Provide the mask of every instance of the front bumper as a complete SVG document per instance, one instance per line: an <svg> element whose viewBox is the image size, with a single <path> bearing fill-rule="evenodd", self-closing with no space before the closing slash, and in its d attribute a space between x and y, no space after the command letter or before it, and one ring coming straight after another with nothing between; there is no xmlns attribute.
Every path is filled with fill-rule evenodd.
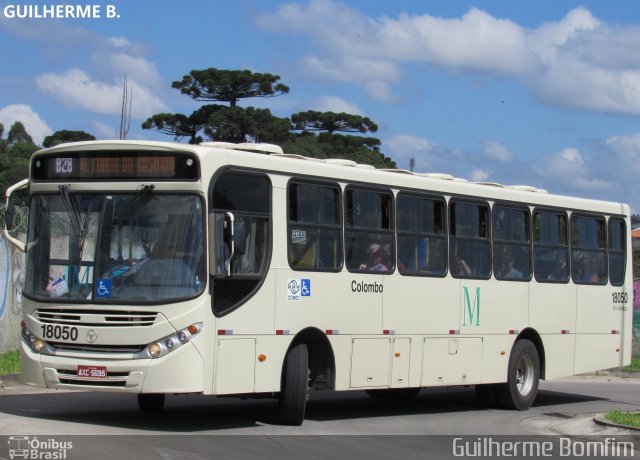
<svg viewBox="0 0 640 460"><path fill-rule="evenodd" d="M203 392L203 360L193 343L188 343L168 355L155 359L130 359L118 360L94 357L72 356L54 356L35 353L23 339L21 345L21 360L22 364L21 381L27 385L50 388L135 393L186 393ZM100 366L108 368L106 378L77 377L76 373L78 365L89 366Z"/></svg>

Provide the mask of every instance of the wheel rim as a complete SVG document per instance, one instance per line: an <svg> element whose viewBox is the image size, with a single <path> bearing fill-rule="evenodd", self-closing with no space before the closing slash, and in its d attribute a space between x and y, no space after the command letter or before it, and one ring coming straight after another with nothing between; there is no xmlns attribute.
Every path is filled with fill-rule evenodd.
<svg viewBox="0 0 640 460"><path fill-rule="evenodd" d="M524 396L529 394L531 392L535 378L534 364L533 359L529 354L525 354L519 357L516 372L516 385L519 393Z"/></svg>

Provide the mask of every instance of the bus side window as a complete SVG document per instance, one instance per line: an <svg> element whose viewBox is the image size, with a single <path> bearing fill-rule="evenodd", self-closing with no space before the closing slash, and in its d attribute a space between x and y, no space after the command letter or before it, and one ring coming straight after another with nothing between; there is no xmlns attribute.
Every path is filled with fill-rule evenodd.
<svg viewBox="0 0 640 460"><path fill-rule="evenodd" d="M402 275L445 276L447 267L446 256L446 239L444 234L445 208L444 200L433 199L400 193L397 200L398 254L398 269Z"/></svg>
<svg viewBox="0 0 640 460"><path fill-rule="evenodd" d="M287 246L288 260L291 268L301 270L317 270L338 271L342 265L340 191L338 186L292 182L288 189L288 229Z"/></svg>
<svg viewBox="0 0 640 460"><path fill-rule="evenodd" d="M565 214L551 211L536 211L534 214L534 271L536 280L540 282L565 283L569 281L568 236L567 219Z"/></svg>
<svg viewBox="0 0 640 460"><path fill-rule="evenodd" d="M605 223L604 218L576 215L571 216L571 246L572 268L572 278L575 283L580 284L606 284L607 280L607 275L605 241Z"/></svg>
<svg viewBox="0 0 640 460"><path fill-rule="evenodd" d="M372 272L390 273L393 269L393 257L394 253L392 215L392 193L386 192L348 189L346 193L346 217L345 221L346 229L346 264L349 271L374 273Z"/></svg>
<svg viewBox="0 0 640 460"><path fill-rule="evenodd" d="M531 280L531 254L529 222L529 211L496 205L493 209L494 272L497 279L504 280Z"/></svg>
<svg viewBox="0 0 640 460"><path fill-rule="evenodd" d="M453 277L489 279L491 273L491 252L489 236L489 207L485 204L470 203L454 201L450 205L450 261L450 270Z"/></svg>
<svg viewBox="0 0 640 460"><path fill-rule="evenodd" d="M626 228L624 220L610 217L609 222L608 254L610 277L611 284L615 286L620 286L624 284L625 277L626 243Z"/></svg>

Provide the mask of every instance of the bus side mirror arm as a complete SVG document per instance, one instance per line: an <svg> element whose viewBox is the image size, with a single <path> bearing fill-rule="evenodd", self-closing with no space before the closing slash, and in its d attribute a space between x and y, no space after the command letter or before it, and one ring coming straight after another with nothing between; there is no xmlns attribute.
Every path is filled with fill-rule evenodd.
<svg viewBox="0 0 640 460"><path fill-rule="evenodd" d="M5 193L6 201L5 224L3 231L3 233L6 239L24 252L26 249L26 244L10 235L9 230L12 226L15 209L14 197L12 196L13 192L28 187L29 183L29 179L24 179L8 188Z"/></svg>

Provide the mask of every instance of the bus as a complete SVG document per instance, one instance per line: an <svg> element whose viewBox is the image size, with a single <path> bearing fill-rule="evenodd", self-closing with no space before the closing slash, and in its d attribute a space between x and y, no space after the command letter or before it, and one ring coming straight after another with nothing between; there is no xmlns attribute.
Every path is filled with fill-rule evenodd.
<svg viewBox="0 0 640 460"><path fill-rule="evenodd" d="M414 398L422 387L473 385L482 403L525 411L534 402L540 381L629 364L631 358L633 285L629 205L554 195L534 187L470 182L444 174L379 169L342 159L316 159L285 153L277 145L209 143L197 145L140 141L95 141L64 144L37 152L31 158L29 179L8 190L7 223L10 228L14 191L29 186L29 216L26 243L5 234L26 251L21 350L23 383L41 387L137 394L140 410L162 410L166 394L197 393L209 395L276 398L282 424L301 425L311 390L364 390L373 397Z"/></svg>

